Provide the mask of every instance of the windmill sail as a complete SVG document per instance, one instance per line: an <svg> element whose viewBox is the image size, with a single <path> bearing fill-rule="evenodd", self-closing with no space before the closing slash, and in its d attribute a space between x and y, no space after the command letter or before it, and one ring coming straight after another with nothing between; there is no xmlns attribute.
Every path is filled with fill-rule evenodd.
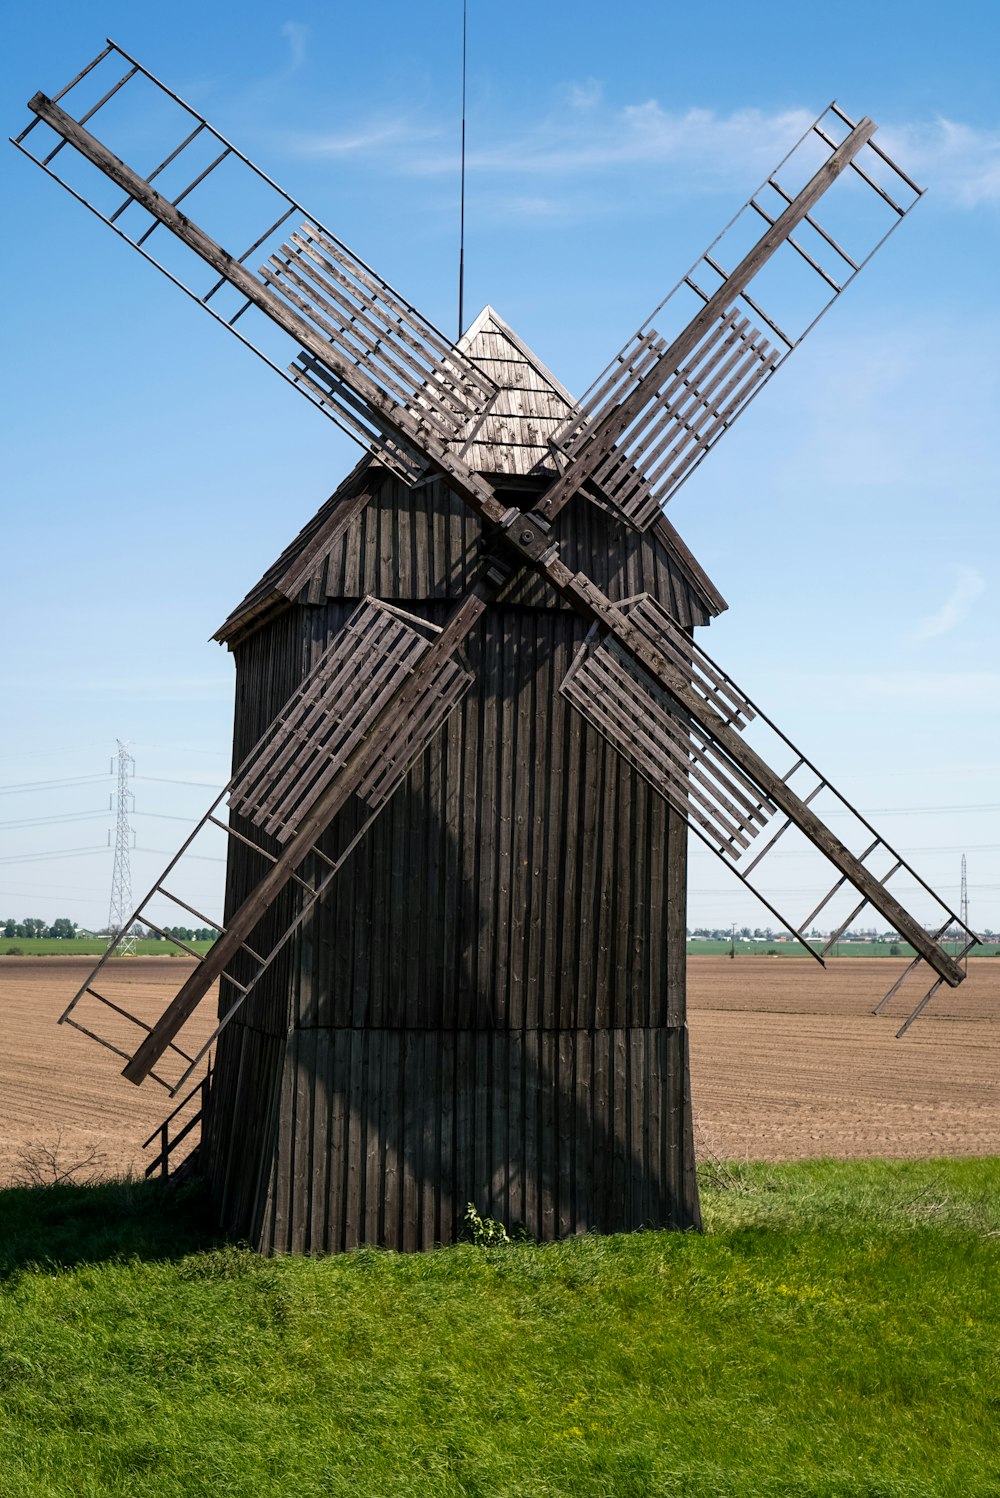
<svg viewBox="0 0 1000 1498"><path fill-rule="evenodd" d="M685 681L685 706L636 661L615 636L595 624L560 688L564 696L682 815L699 838L739 877L819 962L869 905L881 912L944 982L956 987L963 977L958 961L939 944L943 932L959 930L970 948L979 939L812 763L651 597L641 596L620 605L621 615ZM787 853L786 834L797 827L837 876L807 913L791 920L778 910L761 879L778 846ZM772 743L772 752L784 751L789 761L784 772L761 778L757 753L741 754L735 729L742 737L752 724L762 725ZM934 916L931 932L902 906L894 893L903 884L920 891ZM849 907L820 948L808 935L816 920L828 915L841 893L849 894ZM815 805L822 802L826 817L850 818L850 832L836 838L820 836ZM843 838L853 835L860 846L851 854Z"/></svg>
<svg viewBox="0 0 1000 1498"><path fill-rule="evenodd" d="M262 736L129 919L128 928L140 923L183 949L198 964L184 985L181 1018L166 1039L163 1017L132 1013L94 985L116 947L112 943L60 1018L133 1064L140 1045L182 1067L178 1076L165 1077L147 1064L143 1072L176 1093L206 1055L211 1045L303 923L370 826L474 680L454 643L434 660L431 647L444 631L376 599L364 600ZM258 884L205 957L175 938L150 918L150 908L173 903L208 927L216 924L179 897L166 883L200 834L212 827L254 850L271 879L265 895ZM192 1055L176 1037L199 1002L222 979L222 1019ZM354 790L361 824L334 860L317 851L318 839ZM298 891L295 909L267 934L265 952L258 949L255 928L289 882ZM377 754L365 758L366 737L377 724L385 729ZM332 786L341 790L317 816L316 809ZM467 604L461 614L464 629L479 616ZM311 854L316 866L303 866Z"/></svg>
<svg viewBox="0 0 1000 1498"><path fill-rule="evenodd" d="M492 381L439 330L196 112L124 51L112 43L52 100L40 92L28 102L35 119L13 142L346 431L409 483L421 478L431 460L444 461L459 482L488 501L491 490L450 453L470 424L489 412L498 392ZM153 103L155 120L169 119L173 133L164 136L160 162L143 176L86 126L100 111L114 144L130 145L136 113ZM126 70L78 119L57 101L71 95L82 102L116 64Z"/></svg>
<svg viewBox="0 0 1000 1498"><path fill-rule="evenodd" d="M552 514L587 480L634 526L645 529L718 440L917 202L922 190L871 140L876 127L869 119L855 124L833 104L817 120L594 383L553 441L567 467L540 508ZM672 329L687 318L676 333L661 333L652 325L663 318ZM754 243L752 236L763 221L764 231ZM797 185L806 171L812 174L803 187ZM722 262L738 257L728 270Z"/></svg>

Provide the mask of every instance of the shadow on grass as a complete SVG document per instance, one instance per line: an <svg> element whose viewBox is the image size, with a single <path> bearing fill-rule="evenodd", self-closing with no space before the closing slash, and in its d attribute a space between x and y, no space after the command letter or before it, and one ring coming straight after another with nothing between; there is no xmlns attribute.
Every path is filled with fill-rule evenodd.
<svg viewBox="0 0 1000 1498"><path fill-rule="evenodd" d="M199 1180L176 1187L161 1181L125 1180L84 1185L66 1184L16 1187L0 1190L0 1282L27 1268L59 1269L118 1260L174 1260L224 1242L212 1216L203 1184Z"/></svg>

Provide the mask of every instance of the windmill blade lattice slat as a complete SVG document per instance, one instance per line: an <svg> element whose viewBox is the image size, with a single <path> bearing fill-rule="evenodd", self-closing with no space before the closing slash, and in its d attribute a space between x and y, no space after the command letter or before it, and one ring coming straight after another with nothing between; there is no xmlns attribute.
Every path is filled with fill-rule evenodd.
<svg viewBox="0 0 1000 1498"><path fill-rule="evenodd" d="M664 384L592 475L597 486L638 529L645 529L660 512L663 495L678 487L686 472L697 463L756 389L775 369L780 356L757 329L730 307L708 331L692 355L677 369L664 371L658 365ZM584 416L596 425L613 412L635 383L638 359L663 343L648 334L640 335L622 352L619 379L609 381L600 402L584 407Z"/></svg>
<svg viewBox="0 0 1000 1498"><path fill-rule="evenodd" d="M615 640L594 630L562 683L561 692L670 803L698 830L720 856L735 860L766 825L776 808L707 736L699 723L656 683L637 673L634 663ZM710 706L739 728L753 717L753 711L726 680L701 668L700 652L653 599L645 597L621 606L633 624L676 666Z"/></svg>
<svg viewBox="0 0 1000 1498"><path fill-rule="evenodd" d="M230 809L286 843L381 712L424 655L438 629L383 603L367 598L327 649L287 708L278 717L252 761L235 782L229 796ZM426 684L418 701L397 726L382 758L362 783L359 793L372 810L382 806L470 685L473 675L452 655Z"/></svg>
<svg viewBox="0 0 1000 1498"><path fill-rule="evenodd" d="M915 204L922 192L871 139L875 126L868 120L856 125L834 105L820 117L595 382L554 440L567 466L541 508L550 515L587 480L631 523L644 530L733 422ZM738 318L747 319L739 334L753 359L733 370L725 383L713 376L714 399L705 387L713 349L717 356L733 340Z"/></svg>
<svg viewBox="0 0 1000 1498"><path fill-rule="evenodd" d="M283 290L282 282L291 281L312 296L329 316L324 325L330 336L338 341L345 355L368 370L383 370L382 377L409 405L417 400L439 419L439 435L446 440L455 440L463 423L488 408L498 392L492 381L430 326L418 329L413 315L393 294L323 230L307 222L259 273Z"/></svg>

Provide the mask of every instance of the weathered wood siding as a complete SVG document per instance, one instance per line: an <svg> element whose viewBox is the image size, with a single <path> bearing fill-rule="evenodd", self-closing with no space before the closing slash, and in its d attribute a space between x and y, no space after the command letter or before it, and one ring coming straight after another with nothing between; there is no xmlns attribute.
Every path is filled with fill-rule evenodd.
<svg viewBox="0 0 1000 1498"><path fill-rule="evenodd" d="M274 1128L269 1182L248 1172L249 1189L258 1193L254 1240L268 1252L334 1252L369 1242L411 1252L455 1240L468 1201L480 1211L543 1240L594 1229L607 1232L696 1223L685 1028L434 1032L426 1029L293 1028L280 1058L281 1094L276 1103L247 1066L239 1111L251 1111L264 1101ZM247 1193L231 1200L235 1218L245 1206ZM273 1062L271 1041L255 1050ZM256 1160L254 1139L247 1156Z"/></svg>
<svg viewBox="0 0 1000 1498"><path fill-rule="evenodd" d="M454 1237L466 1203L545 1238L590 1227L606 1230L697 1223L684 1021L686 827L558 694L558 686L586 629L559 601L515 590L489 611L465 648L477 682L356 850L325 901L220 1039L204 1153L215 1198L227 1226L269 1250L335 1251L365 1241L412 1250ZM237 646L236 758L243 756L368 589L441 623L451 604L434 587L459 553L418 546L419 533L446 532L453 518L447 493L434 485L406 503L369 504L357 540L357 568L343 551L307 600L288 608ZM704 622L704 609L681 573L648 537L631 537L603 553L604 584L614 598L653 591L686 623ZM259 859L234 845L226 908L237 905L262 872ZM320 846L331 854L356 828L348 809ZM624 534L595 509L587 512L610 541ZM267 921L287 920L288 903ZM415 505L431 511L416 525Z"/></svg>
<svg viewBox="0 0 1000 1498"><path fill-rule="evenodd" d="M666 897L666 873L683 865L685 828L670 819L667 806L564 701L557 689L586 627L571 613L496 607L468 641L466 655L477 682L367 835L334 887L321 920L309 921L299 954L292 1020L299 1025L499 1029L675 1024L682 1013L682 994L672 994L669 969L671 900ZM350 606L332 604L307 616L317 651L339 627ZM338 834L320 844L331 856L356 827L348 814Z"/></svg>
<svg viewBox="0 0 1000 1498"><path fill-rule="evenodd" d="M543 1240L590 1230L609 1232L699 1225L688 1082L687 1032L684 1027L505 1032L311 1028L291 1030L285 1042L233 1025L230 1060L216 1083L215 1108L244 1123L213 1156L213 1188L226 1227L268 1252L339 1252L367 1242L409 1252L455 1241L467 1205Z"/></svg>
<svg viewBox="0 0 1000 1498"><path fill-rule="evenodd" d="M371 500L328 548L320 548L311 560L311 575L299 596L309 603L374 596L401 603L462 598L482 565L482 524L456 495L437 482L409 490L400 480L384 472L370 482ZM561 559L574 571L582 569L614 600L649 591L685 626L709 621L705 607L655 531L640 533L628 529L601 508L583 499L561 511L553 526L553 539L559 543ZM536 573L525 574L511 583L504 600L524 606L568 608Z"/></svg>

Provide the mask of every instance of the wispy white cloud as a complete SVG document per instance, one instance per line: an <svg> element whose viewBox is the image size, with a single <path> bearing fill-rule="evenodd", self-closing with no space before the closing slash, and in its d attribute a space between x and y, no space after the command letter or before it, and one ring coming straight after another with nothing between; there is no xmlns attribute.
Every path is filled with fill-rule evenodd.
<svg viewBox="0 0 1000 1498"><path fill-rule="evenodd" d="M466 159L470 171L493 177L504 176L566 178L636 166L653 168L670 164L683 168L686 188L700 184L715 186L764 175L804 131L813 117L805 109L770 113L751 107L726 114L699 108L669 112L655 99L615 106L606 102L600 82L589 79L561 87L558 106L515 132L499 127L480 127L480 137L489 143L470 148ZM300 133L285 143L293 154L384 155L386 169L406 174L429 176L453 173L458 165L454 126L429 122L410 111L392 117L378 112L347 131ZM529 195L524 200L530 211L535 200Z"/></svg>
<svg viewBox="0 0 1000 1498"><path fill-rule="evenodd" d="M879 132L878 142L916 178L952 203L969 208L1000 202L1000 130L980 128L939 116L933 121L889 125Z"/></svg>
<svg viewBox="0 0 1000 1498"><path fill-rule="evenodd" d="M513 217L538 220L548 220L565 218L575 212L574 205L566 199L539 193L529 194L505 194L495 199L494 212L498 218Z"/></svg>
<svg viewBox="0 0 1000 1498"><path fill-rule="evenodd" d="M568 101L571 107L577 110L590 110L595 108L603 101L603 86L597 79L589 78L582 82L572 83L568 86L567 93Z"/></svg>
<svg viewBox="0 0 1000 1498"><path fill-rule="evenodd" d="M371 117L356 127L343 131L305 133L295 137L288 145L292 153L301 156L376 156L386 152L392 168L406 170L415 149L439 138L441 133L436 127L419 125L409 113L396 116L380 115Z"/></svg>
<svg viewBox="0 0 1000 1498"><path fill-rule="evenodd" d="M558 192L568 204L572 186L628 169L653 172L669 168L667 180L656 187L690 192L749 187L765 177L811 124L814 112L806 106L773 111L748 106L725 112L705 107L670 109L655 97L624 102L609 99L599 79L586 78L557 85L535 114L513 127L507 119L473 119L467 162L469 171L494 187L504 178L545 180L546 191L539 196L551 203ZM411 104L404 111L378 110L342 129L301 131L285 138L284 146L293 156L355 156L390 175L421 177L453 176L459 163L455 120L435 117L428 106ZM883 124L878 142L918 180L932 187L937 198L968 208L1000 202L1000 131L940 118ZM305 56L305 27L288 21L282 29L288 40L294 69ZM519 194L524 216L537 217L538 193ZM602 194L589 192L590 212L598 211Z"/></svg>
<svg viewBox="0 0 1000 1498"><path fill-rule="evenodd" d="M727 115L699 107L672 113L653 99L614 108L605 104L595 84L575 86L569 98L573 107L539 118L524 130L469 152L469 169L480 173L565 177L635 167L679 166L684 169L685 187L722 184L766 173L811 123L806 111L791 111L769 114L757 109L741 109ZM453 170L454 158L450 155L416 157L412 169L429 174Z"/></svg>
<svg viewBox="0 0 1000 1498"><path fill-rule="evenodd" d="M498 124L480 126L480 135L490 143L472 147L467 157L470 170L482 173L567 177L628 167L675 166L683 176L686 191L697 185L715 187L765 176L812 122L812 111L805 107L770 112L750 106L727 112L698 107L672 111L655 98L617 104L608 100L600 80L590 78L561 85L555 90L557 103L514 132ZM971 208L1000 201L1000 129L981 128L941 116L934 119L888 123L879 130L878 142L913 175L956 204ZM420 119L413 110L391 118L379 112L347 131L298 135L287 144L297 154L387 153L386 168L406 174L431 175L455 171L454 124ZM305 58L305 27L288 21L281 29L289 42L293 69ZM443 148L427 149L432 141Z"/></svg>
<svg viewBox="0 0 1000 1498"><path fill-rule="evenodd" d="M286 21L281 27L281 33L288 43L289 51L288 73L294 72L301 68L306 60L306 50L307 28L301 23L293 21Z"/></svg>
<svg viewBox="0 0 1000 1498"><path fill-rule="evenodd" d="M986 584L984 577L975 567L959 563L955 568L955 581L952 591L942 604L919 624L911 636L915 643L941 636L954 630L969 616L975 602L985 590Z"/></svg>

